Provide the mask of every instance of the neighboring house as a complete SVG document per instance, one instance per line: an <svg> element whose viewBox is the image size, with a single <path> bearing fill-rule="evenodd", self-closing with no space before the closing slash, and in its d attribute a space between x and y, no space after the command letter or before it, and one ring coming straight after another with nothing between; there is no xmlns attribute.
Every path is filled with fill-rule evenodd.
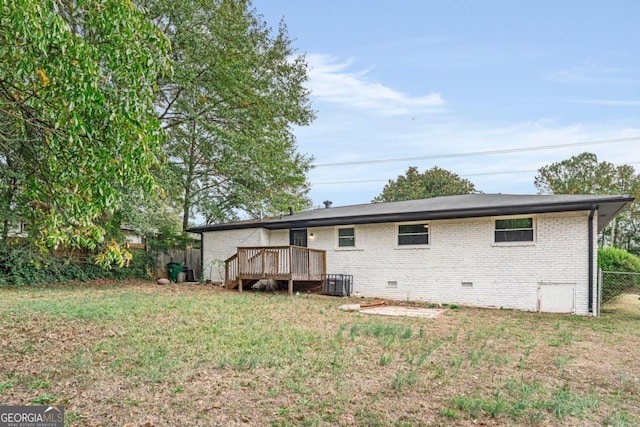
<svg viewBox="0 0 640 427"><path fill-rule="evenodd" d="M224 277L224 272L211 272L206 266L218 266L227 259L227 283L242 275L233 269L248 270L261 253L263 264L289 256L291 266L296 263L290 252L256 252L259 248L299 246L322 252L324 258L323 273L352 275L354 295L400 300L510 308L524 310L598 315L597 256L597 234L634 198L626 196L470 194L401 202L368 204L310 210L277 218L195 227L188 231L201 233L204 275ZM240 246L248 251L240 261L240 267L231 265ZM263 268L261 274L267 278L274 272ZM245 279L258 278L245 274Z"/></svg>
<svg viewBox="0 0 640 427"><path fill-rule="evenodd" d="M120 228L121 232L125 238L127 243L135 246L144 248L147 242L147 237L140 234L135 231L131 226L123 224ZM24 238L28 236L27 232L28 228L27 224L21 222L9 228L9 236L14 237L20 237Z"/></svg>
<svg viewBox="0 0 640 427"><path fill-rule="evenodd" d="M27 226L24 222L20 222L16 224L11 224L8 229L8 236L11 237L26 238L28 235L27 230Z"/></svg>
<svg viewBox="0 0 640 427"><path fill-rule="evenodd" d="M139 233L132 227L123 223L120 227L120 231L125 238L128 244L133 245L132 247L140 247L145 248L147 241L147 237Z"/></svg>
<svg viewBox="0 0 640 427"><path fill-rule="evenodd" d="M146 249L151 239L152 240L162 240L163 236L155 228L151 229L148 235L141 234L132 227L126 224L122 224L120 227L120 231L125 238L127 247L133 249ZM197 233L189 233L186 235L188 239L186 243L186 248L199 248L201 235Z"/></svg>

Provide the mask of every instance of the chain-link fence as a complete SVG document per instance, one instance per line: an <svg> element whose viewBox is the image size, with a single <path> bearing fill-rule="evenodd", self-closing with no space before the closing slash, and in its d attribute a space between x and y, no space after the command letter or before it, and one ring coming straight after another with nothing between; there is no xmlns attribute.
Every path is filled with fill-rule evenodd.
<svg viewBox="0 0 640 427"><path fill-rule="evenodd" d="M600 271L599 279L600 283L600 299L603 312L630 311L640 309L640 273L619 272L609 271Z"/></svg>

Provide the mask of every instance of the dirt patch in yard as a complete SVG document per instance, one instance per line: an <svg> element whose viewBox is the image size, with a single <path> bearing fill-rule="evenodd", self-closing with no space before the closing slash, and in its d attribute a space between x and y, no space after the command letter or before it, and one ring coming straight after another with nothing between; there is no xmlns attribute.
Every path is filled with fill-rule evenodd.
<svg viewBox="0 0 640 427"><path fill-rule="evenodd" d="M441 309L417 307L390 305L383 305L379 306L362 308L359 311L360 313L367 314L396 317L434 318L444 313L448 310L446 309Z"/></svg>

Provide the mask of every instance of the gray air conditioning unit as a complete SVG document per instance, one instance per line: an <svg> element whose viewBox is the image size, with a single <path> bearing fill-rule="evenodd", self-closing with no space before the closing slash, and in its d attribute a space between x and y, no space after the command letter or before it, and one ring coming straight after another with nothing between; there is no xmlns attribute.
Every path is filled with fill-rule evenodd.
<svg viewBox="0 0 640 427"><path fill-rule="evenodd" d="M353 276L344 274L324 274L323 277L323 284L322 293L326 295L339 296L348 296L352 293L353 281Z"/></svg>

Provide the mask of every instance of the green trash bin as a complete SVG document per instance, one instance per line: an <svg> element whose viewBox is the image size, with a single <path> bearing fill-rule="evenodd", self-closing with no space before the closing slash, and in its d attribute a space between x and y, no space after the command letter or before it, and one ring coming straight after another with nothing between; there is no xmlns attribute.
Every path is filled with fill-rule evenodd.
<svg viewBox="0 0 640 427"><path fill-rule="evenodd" d="M179 263L174 263L172 262L167 265L168 272L169 278L172 282L177 282L178 274L178 273L183 271L183 265Z"/></svg>

